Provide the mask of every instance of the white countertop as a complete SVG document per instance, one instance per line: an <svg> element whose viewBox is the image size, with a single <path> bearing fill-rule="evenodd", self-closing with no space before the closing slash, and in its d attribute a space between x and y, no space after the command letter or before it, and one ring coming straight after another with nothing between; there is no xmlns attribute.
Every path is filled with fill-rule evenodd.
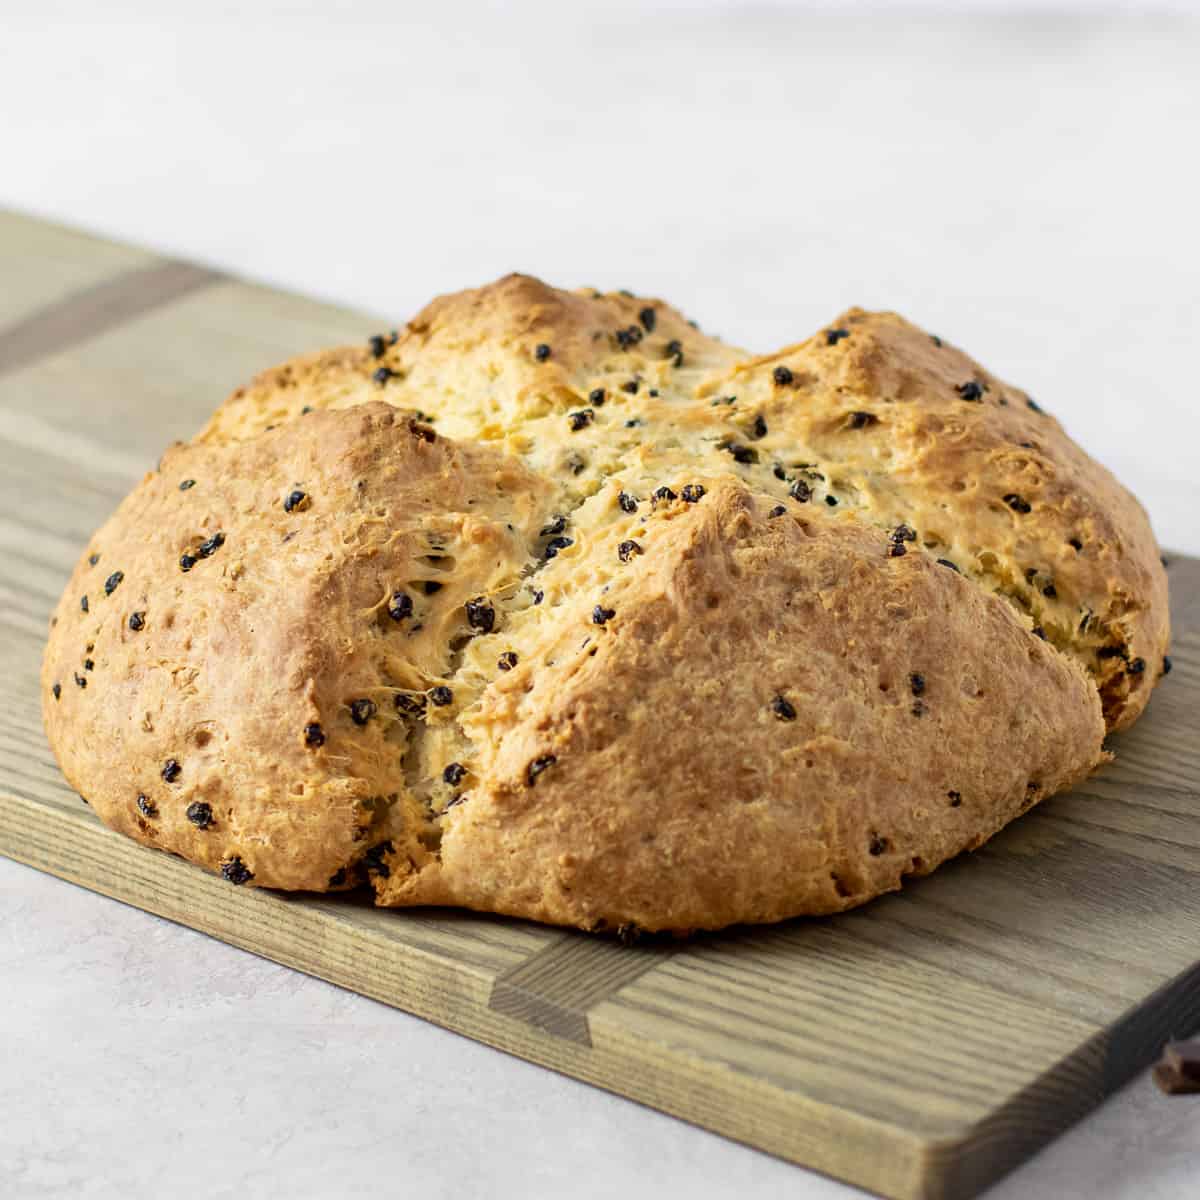
<svg viewBox="0 0 1200 1200"><path fill-rule="evenodd" d="M850 303L899 309L1028 389L1145 501L1163 544L1200 554L1200 389L1191 352L1200 329L1200 26L1178 0L1156 15L1128 3L1121 13L971 3L972 18L874 13L858 2L833 15L777 4L420 4L249 4L6 0L0 55L0 203L402 319L432 294L522 268L561 284L621 285L671 298L709 330L762 350L809 334ZM445 1196L740 1196L832 1200L861 1193L118 904L0 859L0 1192L4 1197ZM1163 1098L1143 1076L989 1194L989 1200L1191 1200L1200 1180L1200 1100Z"/></svg>

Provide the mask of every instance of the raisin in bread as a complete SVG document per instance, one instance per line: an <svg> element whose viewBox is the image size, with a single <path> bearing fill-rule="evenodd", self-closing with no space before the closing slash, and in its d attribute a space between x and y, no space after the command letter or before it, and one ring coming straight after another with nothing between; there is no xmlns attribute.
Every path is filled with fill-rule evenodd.
<svg viewBox="0 0 1200 1200"><path fill-rule="evenodd" d="M231 395L193 442L172 448L92 540L56 610L43 668L46 731L66 775L114 829L222 872L234 883L324 891L370 881L381 905L450 904L576 926L684 930L845 910L980 844L1043 797L1074 784L1104 758L1103 736L1136 720L1159 676L1168 638L1166 577L1143 509L1030 398L897 316L852 310L807 341L759 358L703 335L667 305L622 294L569 293L514 275L490 286L437 300L399 332L283 364Z"/></svg>

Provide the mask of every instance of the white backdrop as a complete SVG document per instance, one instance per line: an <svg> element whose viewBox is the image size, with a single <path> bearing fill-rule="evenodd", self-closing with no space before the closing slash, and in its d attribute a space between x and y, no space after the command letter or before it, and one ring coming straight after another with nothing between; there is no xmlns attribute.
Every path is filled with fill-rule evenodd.
<svg viewBox="0 0 1200 1200"><path fill-rule="evenodd" d="M953 340L1035 396L1142 497L1165 544L1200 553L1200 379L1200 28L1189 4L977 3L941 8L704 3L280 3L0 0L0 202L402 319L433 294L522 268L564 285L626 286L671 298L709 330L759 349L805 336L850 303L894 308ZM0 861L0 1059L23 1067L0 1070L0 1191L33 1196L149 1196L155 1178L179 1195L268 1195L269 1180L301 1197L408 1188L420 1196L722 1194L838 1198L850 1191L181 930ZM995 1200L1186 1200L1200 1177L1200 1107L1157 1097L1144 1078L995 1192Z"/></svg>
<svg viewBox="0 0 1200 1200"><path fill-rule="evenodd" d="M1164 543L1200 552L1197 383L1189 351L1200 333L1200 23L1149 5L1135 18L1103 5L1074 16L1045 4L970 18L897 10L803 11L802 5L527 3L270 3L6 0L0 56L0 201L402 319L433 294L523 268L563 285L627 286L672 298L709 330L758 349L802 338L850 303L894 308L959 344L1032 393L1145 500Z"/></svg>

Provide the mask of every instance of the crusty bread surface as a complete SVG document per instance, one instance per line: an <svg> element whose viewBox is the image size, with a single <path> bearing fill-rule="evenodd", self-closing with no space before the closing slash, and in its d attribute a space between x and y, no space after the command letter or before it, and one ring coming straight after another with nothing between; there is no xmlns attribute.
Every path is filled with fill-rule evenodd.
<svg viewBox="0 0 1200 1200"><path fill-rule="evenodd" d="M1169 635L1166 576L1143 508L1030 397L897 315L851 310L804 342L757 357L703 335L665 302L626 295L559 291L523 275L436 300L403 329L274 367L228 398L193 442L173 446L90 541L55 611L42 671L45 728L65 775L112 828L250 885L323 892L370 882L381 905L453 904L585 928L684 931L848 909L979 845L1034 803L1081 780L1104 758L1103 737L1137 719L1161 673Z"/></svg>

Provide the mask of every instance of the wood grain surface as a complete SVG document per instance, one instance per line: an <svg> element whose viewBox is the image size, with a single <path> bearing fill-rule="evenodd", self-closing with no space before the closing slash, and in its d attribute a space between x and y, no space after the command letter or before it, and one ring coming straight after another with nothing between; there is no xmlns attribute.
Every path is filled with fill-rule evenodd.
<svg viewBox="0 0 1200 1200"><path fill-rule="evenodd" d="M1118 758L1076 792L1049 800L973 854L852 914L629 948L572 932L447 910L377 912L362 897L285 896L235 888L175 857L140 847L106 830L60 777L41 730L37 675L50 610L88 536L172 440L191 436L226 392L260 368L301 351L364 337L384 323L17 216L0 214L0 552L0 853L434 1021L459 1032L897 1200L970 1198L1083 1114L1157 1054L1167 1037L1188 1035L1200 1022L1200 561L1176 556L1170 566L1175 631L1173 667L1138 726L1111 744Z"/></svg>

